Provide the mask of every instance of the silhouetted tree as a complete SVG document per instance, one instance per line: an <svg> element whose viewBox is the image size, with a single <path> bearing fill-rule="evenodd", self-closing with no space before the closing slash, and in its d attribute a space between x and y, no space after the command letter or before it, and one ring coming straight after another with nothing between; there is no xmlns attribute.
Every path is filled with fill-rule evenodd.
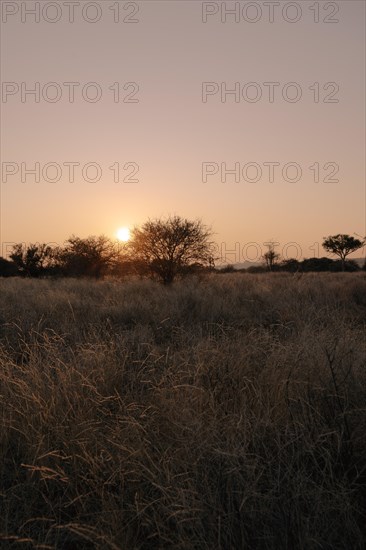
<svg viewBox="0 0 366 550"><path fill-rule="evenodd" d="M274 251L276 250L275 249L275 244L273 241L269 241L271 242L266 243L267 248L268 248L267 252L263 255L263 258L267 267L268 271L273 271L274 267L279 259L281 255Z"/></svg>
<svg viewBox="0 0 366 550"><path fill-rule="evenodd" d="M355 238L349 235L345 234L336 234L338 235L330 236L325 238L322 245L325 250L336 255L340 258L341 262L342 270L345 271L345 265L346 257L351 253L361 248L365 245L366 241L365 239L361 240Z"/></svg>
<svg viewBox="0 0 366 550"><path fill-rule="evenodd" d="M135 228L132 232L132 238L128 246L132 258L140 263L148 269L150 275L158 277L165 284L171 284L176 277L186 274L203 267L214 266L214 244L209 241L212 234L210 229L203 225L200 220L190 221L177 216L164 219L149 220L140 228Z"/></svg>
<svg viewBox="0 0 366 550"><path fill-rule="evenodd" d="M119 256L119 251L117 245L107 237L102 235L97 237L93 236L83 239L73 236L68 239L64 248L58 251L58 261L63 274L76 277L83 276L99 278L106 274L116 262Z"/></svg>
<svg viewBox="0 0 366 550"><path fill-rule="evenodd" d="M17 268L20 275L32 277L37 277L45 273L52 256L52 248L45 244L30 244L29 246L19 243L14 245L10 256Z"/></svg>

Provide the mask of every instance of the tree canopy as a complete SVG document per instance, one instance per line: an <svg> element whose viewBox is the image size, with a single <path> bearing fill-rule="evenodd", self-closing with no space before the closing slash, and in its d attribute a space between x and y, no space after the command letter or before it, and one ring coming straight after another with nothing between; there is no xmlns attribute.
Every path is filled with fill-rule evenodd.
<svg viewBox="0 0 366 550"><path fill-rule="evenodd" d="M341 260L342 266L342 270L344 270L346 257L353 252L361 248L365 245L366 241L365 239L361 240L347 234L337 234L337 235L325 237L322 245L325 250L338 256Z"/></svg>
<svg viewBox="0 0 366 550"><path fill-rule="evenodd" d="M63 273L72 276L87 276L99 278L107 273L118 257L118 249L115 244L107 237L102 235L98 237L92 236L83 239L73 236L69 238L64 248L59 250L57 256Z"/></svg>
<svg viewBox="0 0 366 550"><path fill-rule="evenodd" d="M45 270L51 261L52 253L52 248L45 244L34 244L26 245L22 243L14 245L10 257L16 266L20 275L32 277L37 277L45 272Z"/></svg>
<svg viewBox="0 0 366 550"><path fill-rule="evenodd" d="M135 228L132 233L132 238L129 244L129 250L134 259L146 266L152 275L156 276L166 284L172 283L175 278L198 268L214 266L214 244L209 240L213 232L199 220L191 221L177 216L161 219L149 220L140 228Z"/></svg>

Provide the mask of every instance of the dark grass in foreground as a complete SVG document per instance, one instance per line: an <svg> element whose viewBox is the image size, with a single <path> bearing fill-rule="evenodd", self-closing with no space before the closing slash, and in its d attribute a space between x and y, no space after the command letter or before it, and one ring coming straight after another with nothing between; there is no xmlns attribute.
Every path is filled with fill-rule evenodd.
<svg viewBox="0 0 366 550"><path fill-rule="evenodd" d="M148 281L0 280L0 397L1 423L0 548L115 549L330 549L363 549L365 544L366 480L366 372L365 368L366 274L326 274L214 275L203 281L185 280L168 288Z"/></svg>

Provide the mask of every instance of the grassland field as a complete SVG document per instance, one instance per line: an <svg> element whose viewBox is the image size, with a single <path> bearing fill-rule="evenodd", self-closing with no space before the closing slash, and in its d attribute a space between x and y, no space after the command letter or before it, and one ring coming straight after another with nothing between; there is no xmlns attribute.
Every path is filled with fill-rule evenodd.
<svg viewBox="0 0 366 550"><path fill-rule="evenodd" d="M213 274L201 279L191 277L166 286L148 280L0 279L0 549L111 550L175 549L180 550L365 550L366 537L366 272L359 273L255 274Z"/></svg>

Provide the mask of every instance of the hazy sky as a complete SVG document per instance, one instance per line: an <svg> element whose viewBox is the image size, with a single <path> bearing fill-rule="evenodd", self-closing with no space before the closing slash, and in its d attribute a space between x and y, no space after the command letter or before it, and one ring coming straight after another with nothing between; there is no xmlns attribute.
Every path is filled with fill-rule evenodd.
<svg viewBox="0 0 366 550"><path fill-rule="evenodd" d="M365 235L365 5L364 1L312 2L241 2L159 1L120 2L105 0L97 2L82 1L2 2L1 46L2 116L1 240L3 248L14 242L53 242L61 244L73 233L81 237L103 234L114 237L118 227L138 225L148 219L173 214L193 219L198 217L214 228L216 241L226 249L228 262L257 259L253 241L260 247L269 239L277 240L288 255L313 256L323 236L341 232ZM39 182L26 170L39 169ZM297 242L297 247L285 248L289 242ZM225 168L236 172L225 176ZM36 89L36 96L25 92Z"/></svg>

